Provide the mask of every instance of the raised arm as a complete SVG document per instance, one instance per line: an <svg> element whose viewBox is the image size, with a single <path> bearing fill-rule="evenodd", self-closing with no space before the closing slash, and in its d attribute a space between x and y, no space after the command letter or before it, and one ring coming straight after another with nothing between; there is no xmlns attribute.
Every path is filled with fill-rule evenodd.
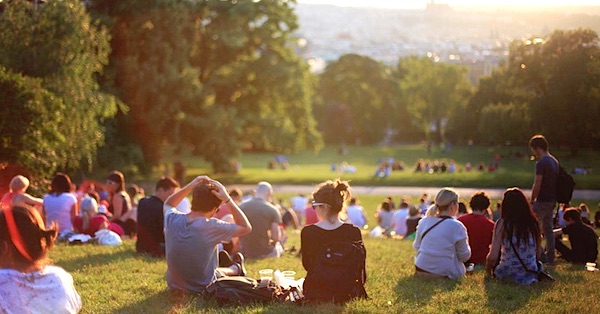
<svg viewBox="0 0 600 314"><path fill-rule="evenodd" d="M230 211L234 219L234 222L237 226L236 230L233 237L237 237L245 235L252 231L252 227L250 223L245 215L238 206L231 198L228 193L225 187L219 182L210 178L209 181L215 188L211 192L221 200L229 206Z"/></svg>
<svg viewBox="0 0 600 314"><path fill-rule="evenodd" d="M186 196L192 192L194 188L201 183L209 181L211 179L207 176L199 176L195 178L185 186L170 196L165 200L165 206L163 206L163 215L165 215L167 206L176 207Z"/></svg>

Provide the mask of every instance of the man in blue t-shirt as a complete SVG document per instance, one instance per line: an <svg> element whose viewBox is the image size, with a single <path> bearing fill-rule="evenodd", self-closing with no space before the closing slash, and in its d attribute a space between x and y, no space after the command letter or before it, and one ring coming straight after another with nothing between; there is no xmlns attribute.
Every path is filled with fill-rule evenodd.
<svg viewBox="0 0 600 314"><path fill-rule="evenodd" d="M535 170L535 180L533 184L531 198L530 200L539 221L546 245L544 257L543 257L548 264L553 265L555 254L555 241L553 231L553 220L557 197L557 183L559 167L559 163L557 159L548 152L548 142L543 135L534 135L529 142L529 146L532 152L537 159Z"/></svg>

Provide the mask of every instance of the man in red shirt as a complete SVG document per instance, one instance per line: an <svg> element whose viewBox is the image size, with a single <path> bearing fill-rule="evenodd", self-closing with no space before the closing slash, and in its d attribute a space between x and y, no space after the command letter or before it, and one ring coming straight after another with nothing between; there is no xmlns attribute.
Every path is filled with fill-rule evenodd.
<svg viewBox="0 0 600 314"><path fill-rule="evenodd" d="M486 258L489 252L494 228L494 222L485 216L490 205L490 198L485 192L481 191L474 194L471 198L469 203L473 213L461 215L458 219L466 227L468 235L469 245L471 249L471 257L467 263L481 264L485 264Z"/></svg>

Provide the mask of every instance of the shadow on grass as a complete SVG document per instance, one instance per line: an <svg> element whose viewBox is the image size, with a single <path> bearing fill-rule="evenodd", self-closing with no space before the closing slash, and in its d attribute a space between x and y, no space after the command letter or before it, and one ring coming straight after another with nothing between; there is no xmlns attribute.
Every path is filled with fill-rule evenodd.
<svg viewBox="0 0 600 314"><path fill-rule="evenodd" d="M404 303L409 305L408 308L418 308L418 306L422 306L428 303L433 296L437 294L451 291L455 289L459 281L443 278L431 278L412 275L400 279L394 289L397 295L397 303Z"/></svg>
<svg viewBox="0 0 600 314"><path fill-rule="evenodd" d="M484 287L487 298L487 307L494 312L513 312L521 310L533 299L540 297L544 291L551 289L554 283L550 282L541 282L535 283L529 286L525 286L504 280L499 280L486 276L484 280Z"/></svg>
<svg viewBox="0 0 600 314"><path fill-rule="evenodd" d="M100 252L71 259L61 259L57 264L69 272L77 271L82 269L82 266L97 267L111 265L118 261L121 261L129 259L137 259L146 263L151 263L160 262L164 263L164 259L153 258L152 256L137 253L128 249L120 249L107 252Z"/></svg>

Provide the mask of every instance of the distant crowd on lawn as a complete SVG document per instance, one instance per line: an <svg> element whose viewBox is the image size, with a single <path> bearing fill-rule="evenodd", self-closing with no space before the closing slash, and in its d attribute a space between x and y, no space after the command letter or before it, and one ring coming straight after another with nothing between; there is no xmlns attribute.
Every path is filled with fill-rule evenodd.
<svg viewBox="0 0 600 314"><path fill-rule="evenodd" d="M569 263L595 263L597 258L597 236L592 227L600 228L600 207L592 221L587 204L571 207L568 203L557 206L558 160L549 153L547 140L539 134L530 140L529 146L537 159L532 195L527 196L518 188L507 188L501 200L492 206L490 198L484 191L474 193L467 202L462 202L454 188L443 188L432 198L424 193L414 205L409 196L384 198L374 214L378 225L369 228L368 219L358 197L350 195L351 187L347 181L330 180L317 185L311 195L298 194L287 200L273 198L273 187L267 182L259 182L253 192L246 194L234 186L227 189L218 181L206 176L198 176L183 186L172 177L162 177L156 182L153 194L146 197L144 190L133 184L127 185L123 173L116 171L109 172L104 183L87 181L76 187L66 173L56 173L47 194L40 198L27 194L29 180L20 174L10 180L10 190L0 201L0 312L78 312L82 306L81 299L74 287L72 276L59 267L50 265L46 255L56 241L84 242L100 234L135 239L137 252L167 260L166 285L174 293L206 294L206 288L220 278L231 276L248 276L244 259L278 258L284 254L300 255L307 274L302 286L306 303L328 302L343 303L352 299L366 297L366 250L363 243L363 235L413 241L415 274L419 276L460 279L479 264L492 277L525 285L535 283L542 268L554 266L556 254ZM288 247L287 241L289 230L300 230L301 248ZM451 171L456 165L433 162L428 171ZM332 268L328 259L338 254L351 261ZM418 162L423 172L429 166L424 162ZM569 247L563 243L563 235L568 235Z"/></svg>

